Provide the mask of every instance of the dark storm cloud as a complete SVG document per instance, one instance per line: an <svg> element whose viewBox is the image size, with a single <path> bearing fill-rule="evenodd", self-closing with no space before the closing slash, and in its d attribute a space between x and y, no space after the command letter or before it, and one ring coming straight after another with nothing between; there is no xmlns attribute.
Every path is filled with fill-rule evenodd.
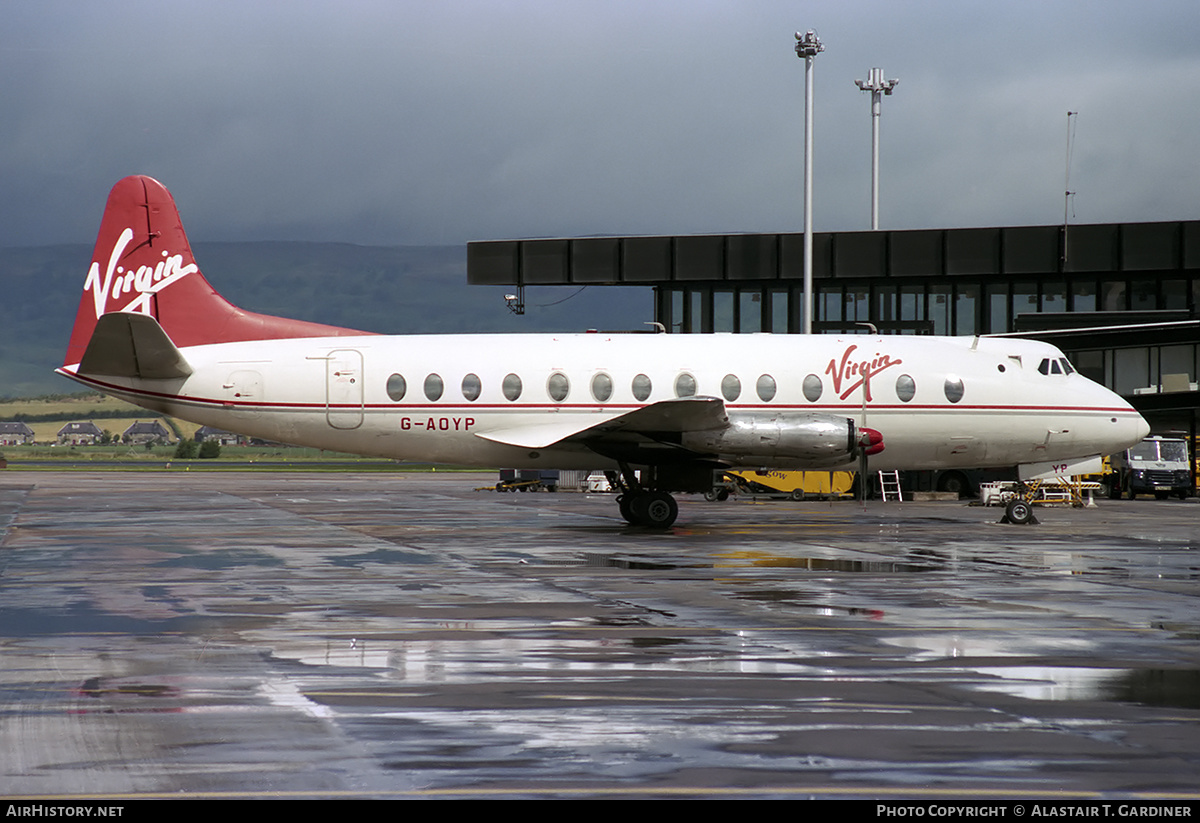
<svg viewBox="0 0 1200 823"><path fill-rule="evenodd" d="M209 239L323 239L365 243L457 243L468 239L517 236L791 230L800 225L803 65L792 52L794 29L816 27L827 46L816 67L816 228L863 229L869 220L869 101L851 83L875 64L903 82L884 103L881 220L886 227L1051 223L1062 219L1066 110L1080 110L1071 181L1078 222L1194 218L1199 171L1193 156L1199 116L1186 91L1200 76L1200 51L1194 44L1200 13L1193 2L1091 3L487 2L472 2L83 3L11 2L0 43L0 173L5 181L0 246L91 240L108 187L126 173L154 174L175 192L191 234Z"/></svg>

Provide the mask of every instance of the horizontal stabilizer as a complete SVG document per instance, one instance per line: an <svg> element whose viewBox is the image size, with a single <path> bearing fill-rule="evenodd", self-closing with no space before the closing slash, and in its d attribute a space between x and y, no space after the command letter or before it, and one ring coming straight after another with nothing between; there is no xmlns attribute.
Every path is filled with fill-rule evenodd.
<svg viewBox="0 0 1200 823"><path fill-rule="evenodd" d="M564 415L555 421L486 432L477 432L476 436L489 441L531 449L544 449L567 440L591 440L621 433L657 433L713 430L724 427L728 422L723 401L707 397L689 397L662 401L622 414L617 414L597 424L594 415Z"/></svg>
<svg viewBox="0 0 1200 823"><path fill-rule="evenodd" d="M192 373L192 369L179 350L154 318L140 313L114 312L105 314L98 319L78 369L79 374L105 375L147 379L185 378Z"/></svg>

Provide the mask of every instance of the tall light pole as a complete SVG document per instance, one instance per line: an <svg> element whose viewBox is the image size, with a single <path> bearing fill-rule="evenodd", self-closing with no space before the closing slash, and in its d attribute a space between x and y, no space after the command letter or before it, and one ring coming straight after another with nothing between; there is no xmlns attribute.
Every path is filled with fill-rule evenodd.
<svg viewBox="0 0 1200 823"><path fill-rule="evenodd" d="M1068 236L1070 201L1072 193L1069 187L1069 176L1073 147L1072 117L1077 116L1078 112L1067 111L1067 129L1065 175L1064 224L1062 266L1065 273L1068 257Z"/></svg>
<svg viewBox="0 0 1200 823"><path fill-rule="evenodd" d="M795 47L797 56L805 60L805 127L804 150L804 297L803 334L812 334L813 301L812 296L812 126L813 66L815 55L825 50L814 30L808 30L805 34L795 33L797 43Z"/></svg>
<svg viewBox="0 0 1200 823"><path fill-rule="evenodd" d="M879 122L881 111L881 93L890 96L898 83L898 79L884 80L882 68L871 68L868 81L854 80L860 91L871 91L872 135L872 199L871 230L878 230Z"/></svg>

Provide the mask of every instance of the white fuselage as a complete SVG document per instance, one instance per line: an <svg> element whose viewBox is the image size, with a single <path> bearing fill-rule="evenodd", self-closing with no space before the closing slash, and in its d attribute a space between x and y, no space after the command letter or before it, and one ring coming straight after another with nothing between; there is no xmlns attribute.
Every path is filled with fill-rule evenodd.
<svg viewBox="0 0 1200 823"><path fill-rule="evenodd" d="M848 418L882 433L886 450L870 459L872 470L1008 466L1107 454L1136 443L1148 432L1145 422L1124 400L1068 368L1060 351L1047 344L1017 339L790 335L672 335L587 333L552 335L441 335L310 338L192 346L181 350L194 372L184 379L153 380L77 375L73 366L63 368L68 376L146 407L188 420L257 437L332 450L416 461L491 466L593 469L614 465L579 443L559 443L553 432L565 434L681 394L724 398L727 412L819 413ZM740 464L755 467L806 468L801 462L747 457ZM489 440L483 434L524 431L534 433L519 444ZM514 374L520 381L520 394L513 398Z"/></svg>

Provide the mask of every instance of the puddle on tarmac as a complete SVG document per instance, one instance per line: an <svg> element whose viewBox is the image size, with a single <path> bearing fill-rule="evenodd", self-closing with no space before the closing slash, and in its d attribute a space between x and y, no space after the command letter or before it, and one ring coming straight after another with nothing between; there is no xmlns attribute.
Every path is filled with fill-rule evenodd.
<svg viewBox="0 0 1200 823"><path fill-rule="evenodd" d="M157 568L190 568L210 571L229 570L247 566L264 566L277 567L283 566L285 561L266 552L246 549L227 549L183 554L151 565Z"/></svg>
<svg viewBox="0 0 1200 823"><path fill-rule="evenodd" d="M993 681L982 681L965 684L974 689L1001 693L1034 700L1051 701L1105 701L1135 703L1150 706L1190 709L1200 709L1200 670L1142 669L1109 669L1077 667L1021 666L1005 667L984 666L964 670L998 678Z"/></svg>
<svg viewBox="0 0 1200 823"><path fill-rule="evenodd" d="M79 688L80 694L88 697L97 698L107 695L115 695L143 697L175 697L178 693L178 689L173 686L162 684L139 682L126 682L120 679L104 677L92 677L82 683Z"/></svg>
<svg viewBox="0 0 1200 823"><path fill-rule="evenodd" d="M840 558L773 555L764 552L748 551L742 551L718 555L723 558L742 561L755 567L791 568L823 572L882 573L886 574L934 572L942 570L937 565L908 563L891 561L857 560Z"/></svg>
<svg viewBox="0 0 1200 823"><path fill-rule="evenodd" d="M432 554L390 549L377 549L369 552L330 558L328 562L336 566L357 568L362 569L367 563L382 564L423 565L434 563L436 559Z"/></svg>
<svg viewBox="0 0 1200 823"><path fill-rule="evenodd" d="M687 568L693 569L702 568L712 568L712 564L696 562L679 562L671 563L638 559L627 556L620 556L595 553L585 553L581 564L588 567L606 567L636 570L673 570Z"/></svg>
<svg viewBox="0 0 1200 823"><path fill-rule="evenodd" d="M1081 701L1092 700L1137 703L1143 705L1200 710L1200 670L1191 669L1131 668L1106 668L1068 665L1050 666L1015 661L1012 665L973 665L951 666L948 670L982 675L959 684L967 688L1044 701ZM1026 660L1035 655L1090 654L1095 644L1085 638L1057 637L966 638L962 635L949 633L944 635L913 636L891 639L889 643L920 650L912 657L926 661L983 658L993 662L998 657L1018 657Z"/></svg>
<svg viewBox="0 0 1200 823"><path fill-rule="evenodd" d="M739 551L716 554L712 563L692 560L668 562L658 559L654 560L640 559L635 556L594 553L583 553L581 564L590 567L608 567L639 570L661 570L752 567L757 568L784 568L818 572L874 573L881 574L938 572L942 570L939 565L878 560L856 560L840 558L779 555L756 551Z"/></svg>
<svg viewBox="0 0 1200 823"><path fill-rule="evenodd" d="M712 638L683 638L657 633L635 634L618 638L520 638L384 640L353 638L321 639L273 644L272 657L310 666L375 669L382 678L412 684L472 682L483 676L490 678L539 678L546 672L574 672L606 676L635 672L713 672L828 673L828 669L815 667L812 661L821 655L815 650L784 659L775 648L740 637L734 646L711 643Z"/></svg>

